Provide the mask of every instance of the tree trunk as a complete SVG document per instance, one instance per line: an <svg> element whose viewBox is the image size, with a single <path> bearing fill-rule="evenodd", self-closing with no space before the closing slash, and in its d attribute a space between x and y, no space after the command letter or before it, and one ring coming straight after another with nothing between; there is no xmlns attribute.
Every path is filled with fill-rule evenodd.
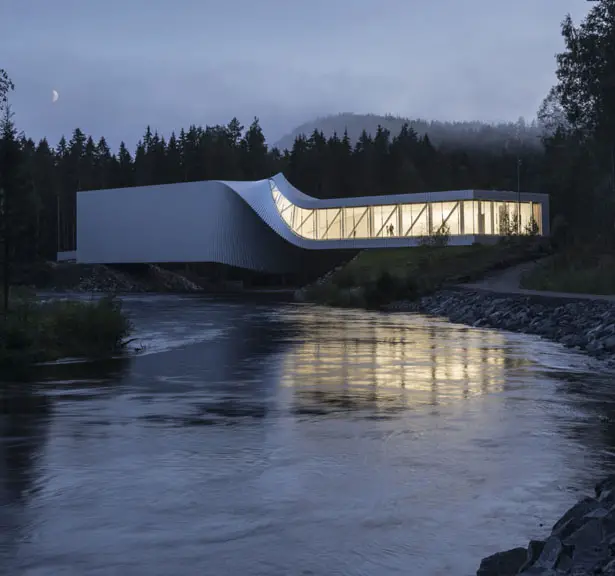
<svg viewBox="0 0 615 576"><path fill-rule="evenodd" d="M3 273L3 307L5 316L8 314L9 308L10 280L10 249L9 234L5 232L4 243L4 250Z"/></svg>

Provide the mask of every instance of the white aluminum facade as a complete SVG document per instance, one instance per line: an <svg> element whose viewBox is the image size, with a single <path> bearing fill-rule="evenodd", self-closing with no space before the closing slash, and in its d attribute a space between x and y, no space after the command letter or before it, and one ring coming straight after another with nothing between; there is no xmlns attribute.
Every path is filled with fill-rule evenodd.
<svg viewBox="0 0 615 576"><path fill-rule="evenodd" d="M208 181L82 192L77 193L77 234L76 261L82 263L137 263L216 262L250 269L274 272L292 271L301 265L301 256L307 250L357 249L416 246L422 237L436 232L444 225L450 232L450 245L466 245L478 241L492 241L504 233L505 226L520 214L522 230L535 221L540 234L548 235L549 208L548 195L510 192L469 190L400 195L321 200L307 196L292 186L281 173L271 178L253 182Z"/></svg>

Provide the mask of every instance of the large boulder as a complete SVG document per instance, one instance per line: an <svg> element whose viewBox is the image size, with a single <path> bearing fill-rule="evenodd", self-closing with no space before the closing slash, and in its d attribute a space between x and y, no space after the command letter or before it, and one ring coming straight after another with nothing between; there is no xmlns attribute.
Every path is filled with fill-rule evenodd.
<svg viewBox="0 0 615 576"><path fill-rule="evenodd" d="M550 536L545 543L539 556L533 564L526 563L518 574L528 575L547 574L554 573L555 570L568 568L571 562L572 548L565 545L562 542L557 536Z"/></svg>
<svg viewBox="0 0 615 576"><path fill-rule="evenodd" d="M526 560L519 572L521 573L525 570L533 566L536 562L542 553L544 549L546 542L541 540L531 540L528 545L527 549Z"/></svg>
<svg viewBox="0 0 615 576"><path fill-rule="evenodd" d="M514 576L518 574L520 569L526 561L527 556L527 552L525 548L519 547L503 552L497 553L483 559L477 572L477 576Z"/></svg>
<svg viewBox="0 0 615 576"><path fill-rule="evenodd" d="M584 525L586 521L585 517L587 514L600 507L600 502L594 498L586 497L580 501L567 511L553 526L551 534L562 540L567 538Z"/></svg>

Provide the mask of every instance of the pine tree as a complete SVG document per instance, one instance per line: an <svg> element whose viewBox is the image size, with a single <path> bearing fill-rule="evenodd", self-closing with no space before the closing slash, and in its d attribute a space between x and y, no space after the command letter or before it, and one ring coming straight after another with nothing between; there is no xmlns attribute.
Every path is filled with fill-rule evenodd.
<svg viewBox="0 0 615 576"><path fill-rule="evenodd" d="M127 187L135 185L134 170L134 164L131 155L123 141L122 141L119 148L115 177L113 179L113 186L120 188Z"/></svg>
<svg viewBox="0 0 615 576"><path fill-rule="evenodd" d="M14 86L8 75L5 70L0 68L0 111L3 110L8 101L8 96L9 92L13 90Z"/></svg>
<svg viewBox="0 0 615 576"><path fill-rule="evenodd" d="M54 260L57 252L57 221L58 217L57 210L57 175L54 154L46 139L42 139L38 144L34 156L33 177L34 185L40 204L40 224L39 243L35 250L38 258Z"/></svg>
<svg viewBox="0 0 615 576"><path fill-rule="evenodd" d="M250 180L257 180L269 176L269 165L270 165L265 137L259 123L258 118L254 118L252 123L246 132L240 146L242 153L241 163L243 168L242 173L243 178Z"/></svg>
<svg viewBox="0 0 615 576"><path fill-rule="evenodd" d="M181 150L177 139L174 132L173 132L170 137L166 147L164 167L165 165L165 183L169 183L180 182L182 179L182 165Z"/></svg>
<svg viewBox="0 0 615 576"><path fill-rule="evenodd" d="M110 149L104 137L101 137L95 147L93 162L93 184L95 189L104 189L112 187L112 175L114 171L115 158L111 153Z"/></svg>
<svg viewBox="0 0 615 576"><path fill-rule="evenodd" d="M70 250L70 240L69 238L72 219L69 208L71 182L69 149L68 144L64 136L62 136L57 146L55 156L56 160L57 182L57 196L56 200L57 208L57 252Z"/></svg>
<svg viewBox="0 0 615 576"><path fill-rule="evenodd" d="M82 157L79 163L79 190L93 190L97 188L96 175L96 166L98 161L97 154L97 147L92 137L88 135L84 148Z"/></svg>
<svg viewBox="0 0 615 576"><path fill-rule="evenodd" d="M147 158L147 149L143 141L139 141L137 144L134 159L134 178L135 186L145 186L149 184L150 180L149 168Z"/></svg>
<svg viewBox="0 0 615 576"><path fill-rule="evenodd" d="M13 258L18 239L27 222L27 207L25 203L29 197L24 171L24 157L19 141L10 106L6 105L4 109L3 116L0 122L0 238L3 248L3 308L6 315L9 309L9 299Z"/></svg>

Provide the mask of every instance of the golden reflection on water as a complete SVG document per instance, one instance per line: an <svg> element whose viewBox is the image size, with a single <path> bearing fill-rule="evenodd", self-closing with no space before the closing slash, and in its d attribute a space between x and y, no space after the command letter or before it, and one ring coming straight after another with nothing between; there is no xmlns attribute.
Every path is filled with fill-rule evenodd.
<svg viewBox="0 0 615 576"><path fill-rule="evenodd" d="M326 404L348 409L374 407L395 410L423 404L436 405L483 394L502 391L505 380L505 372L528 363L512 356L505 335L494 331L462 328L420 316L400 315L368 315L356 312L321 313L316 309L312 314L304 314L296 319L302 323L303 341L284 356L281 382L285 386L292 387L296 401L302 404Z"/></svg>

